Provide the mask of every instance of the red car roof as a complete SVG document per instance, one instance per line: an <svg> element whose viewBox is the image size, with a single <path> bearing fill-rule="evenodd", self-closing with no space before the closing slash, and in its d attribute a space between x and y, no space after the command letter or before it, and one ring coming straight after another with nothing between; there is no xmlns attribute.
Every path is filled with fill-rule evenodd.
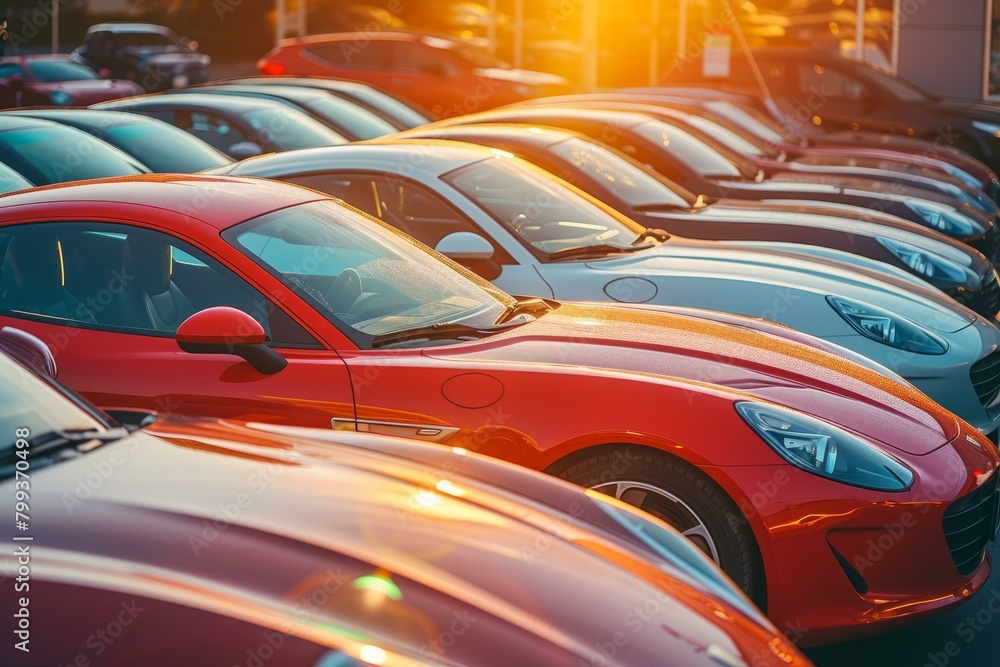
<svg viewBox="0 0 1000 667"><path fill-rule="evenodd" d="M56 210L65 210L75 203L109 203L113 209L148 207L174 211L185 216L198 219L219 229L224 229L249 219L276 210L303 203L328 198L321 194L299 187L258 178L198 175L149 174L53 185L0 196L0 223L6 222L10 208L26 206L47 206Z"/></svg>

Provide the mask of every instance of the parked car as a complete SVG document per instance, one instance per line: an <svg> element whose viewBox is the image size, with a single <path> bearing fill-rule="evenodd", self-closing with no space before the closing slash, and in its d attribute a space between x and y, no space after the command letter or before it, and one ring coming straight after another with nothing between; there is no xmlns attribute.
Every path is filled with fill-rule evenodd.
<svg viewBox="0 0 1000 667"><path fill-rule="evenodd" d="M192 173L233 163L230 158L201 140L167 123L139 114L88 109L28 109L8 112L4 115L28 117L54 122L83 131L130 155L152 172L163 173Z"/></svg>
<svg viewBox="0 0 1000 667"><path fill-rule="evenodd" d="M862 178L796 175L765 179L756 168L732 160L697 137L674 124L641 113L594 109L541 107L506 108L439 122L439 127L487 122L531 124L573 130L617 148L669 179L696 193L716 198L795 202L821 202L829 206L850 205L890 214L924 225L971 245L996 263L1000 260L1000 231L995 220L967 204L956 203L951 197L916 188Z"/></svg>
<svg viewBox="0 0 1000 667"><path fill-rule="evenodd" d="M986 165L965 154L958 160L950 157L955 151L946 152L929 142L920 141L920 152L891 149L887 146L858 143L852 145L818 144L807 138L797 136L765 114L752 108L724 100L703 100L656 93L654 88L645 93L613 93L568 95L529 101L525 104L578 105L633 104L656 105L695 116L691 120L734 150L750 150L766 173L790 171L863 174L884 180L887 175L879 172L902 173L915 177L937 179L953 185L965 185L974 194L982 193L992 199L1000 198L1000 181Z"/></svg>
<svg viewBox="0 0 1000 667"><path fill-rule="evenodd" d="M189 133L232 158L239 159L267 152L276 152L301 148L336 145L346 143L347 139L306 114L275 101L234 96L228 97L206 94L188 94L170 93L129 98L90 107L96 109L142 114L166 122Z"/></svg>
<svg viewBox="0 0 1000 667"><path fill-rule="evenodd" d="M387 227L316 192L260 179L156 175L29 191L0 199L0 230L6 266L28 267L5 292L0 325L14 326L56 344L62 381L105 408L167 412L300 427L403 435L495 456L614 495L665 520L694 541L757 601L765 600L772 621L809 629L802 641L816 643L874 631L956 605L982 586L992 567L984 549L994 533L993 517L963 512L972 502L995 502L999 454L986 437L908 385L815 348L753 328L783 329L744 318L740 327L650 308L565 304L508 295ZM229 445L205 443L214 463L180 466L211 481L213 512L232 478L245 485L249 471L216 452ZM922 513L903 541L870 566L860 563L869 541L919 505ZM287 487L296 499L310 489L359 495L352 485L292 478ZM309 501L279 519L316 515L333 522L339 514ZM103 504L88 510L137 539L136 521L114 521ZM51 297L72 305L68 315L45 315ZM836 326L844 321L829 306L815 317ZM156 488L114 477L125 493ZM243 457L257 465L268 450L242 448ZM777 487L757 504L751 498L772 483ZM163 488L179 494L175 475L168 475ZM977 336L992 330L975 323L965 329ZM858 321L880 326L870 315L850 312ZM148 466L158 474L175 467L161 462ZM69 258L63 284L58 252ZM223 557L227 577L238 560ZM108 274L133 278L109 284ZM599 593L614 598L620 585Z"/></svg>
<svg viewBox="0 0 1000 667"><path fill-rule="evenodd" d="M214 94L241 96L275 101L307 114L350 141L370 139L393 133L398 130L394 126L377 115L350 101L330 94L324 91L301 87L274 85L207 85L177 90L176 93Z"/></svg>
<svg viewBox="0 0 1000 667"><path fill-rule="evenodd" d="M988 319L993 319L1000 308L1000 287L993 264L974 248L911 222L859 208L852 210L826 208L819 202L807 206L728 200L708 201L646 169L627 156L575 132L517 124L488 124L418 129L395 136L399 139L436 139L472 143L507 151L540 167L591 194L643 226L690 238L725 241L749 241L774 250L784 249L862 263L864 259L887 263L914 273ZM842 254L858 255L857 260Z"/></svg>
<svg viewBox="0 0 1000 667"><path fill-rule="evenodd" d="M385 30L374 33L344 32L282 40L257 63L258 70L265 75L324 76L364 82L393 93L422 106L439 116L447 117L508 104L528 98L568 92L567 82L559 76L515 68L485 52L453 39L407 32Z"/></svg>
<svg viewBox="0 0 1000 667"><path fill-rule="evenodd" d="M368 84L320 76L306 77L285 76L242 77L217 81L214 85L274 85L303 87L326 91L332 94L355 103L380 116L400 130L409 129L431 122L431 113L410 101L406 101L383 90Z"/></svg>
<svg viewBox="0 0 1000 667"><path fill-rule="evenodd" d="M863 62L818 50L780 49L760 49L753 51L753 56L765 77L769 93L790 124L798 116L803 124L807 123L829 132L848 130L899 134L933 141L939 138L982 161L995 171L1000 171L1000 111L993 105L979 101L943 98L927 92L907 80ZM666 76L667 83L700 83L761 96L759 88L749 86L755 79L750 75L746 58L736 57L728 79L699 80L698 67L676 70ZM800 114L811 94L816 102Z"/></svg>
<svg viewBox="0 0 1000 667"><path fill-rule="evenodd" d="M35 185L45 185L77 180L148 173L148 169L130 156L82 131L44 120L3 113L0 117L0 163L15 171L22 177L21 181L29 181ZM19 188L24 183L14 182Z"/></svg>
<svg viewBox="0 0 1000 667"><path fill-rule="evenodd" d="M128 79L138 84L147 92L162 91L208 81L211 58L197 51L198 43L182 37L165 26L142 23L123 22L119 23L101 23L88 28L83 44L72 53L73 58L97 70L107 70L110 77Z"/></svg>
<svg viewBox="0 0 1000 667"><path fill-rule="evenodd" d="M6 108L35 105L78 106L139 94L144 91L136 84L126 80L111 80L101 77L93 70L72 60L68 56L50 55L32 55L28 56L11 56L0 58L0 108Z"/></svg>
<svg viewBox="0 0 1000 667"><path fill-rule="evenodd" d="M652 118L660 119L685 131L748 173L753 173L762 179L792 182L820 182L828 184L854 183L860 180L876 181L881 189L912 192L914 196L934 199L950 205L957 203L968 206L989 218L996 219L999 211L997 203L979 185L971 186L953 175L912 165L905 171L858 163L856 159L843 159L839 164L831 159L810 163L800 163L789 160L788 156L733 124L712 114L695 109L683 110L662 105L606 101L577 103L572 106L609 111L637 112Z"/></svg>
<svg viewBox="0 0 1000 667"><path fill-rule="evenodd" d="M31 620L27 643L32 664L70 664L101 630L95 619L114 619L129 630L100 645L103 665L172 665L191 660L191 645L198 644L198 664L238 664L260 647L280 652L282 664L311 665L569 665L603 655L592 640L617 627L632 608L656 599L656 630L636 634L615 650L617 659L648 665L667 652L676 665L714 667L719 664L805 665L809 663L694 545L661 522L603 494L593 494L541 474L470 453L380 436L183 419L165 420L131 433L39 374L40 343L6 327L0 337L0 378L4 435L0 442L0 496L15 506L18 497L31 497L30 608L13 596L5 598L5 614L28 608ZM0 650L6 665L27 664L12 644ZM186 637L184 642L157 641L163 627ZM545 536L545 552L524 557ZM442 631L461 635L462 641L440 641ZM89 483L95 469L115 473ZM574 614L565 614L567 595L574 599ZM18 576L5 558L3 575Z"/></svg>
<svg viewBox="0 0 1000 667"><path fill-rule="evenodd" d="M916 277L882 264L867 267L810 253L780 252L677 237L643 227L554 176L504 152L448 142L388 140L253 159L223 170L228 174L278 179L309 187L340 198L473 269L508 293L576 301L602 301L696 307L768 319L839 344L890 368L987 434L1000 427L1000 379L991 380L994 346L1000 343L1000 329Z"/></svg>

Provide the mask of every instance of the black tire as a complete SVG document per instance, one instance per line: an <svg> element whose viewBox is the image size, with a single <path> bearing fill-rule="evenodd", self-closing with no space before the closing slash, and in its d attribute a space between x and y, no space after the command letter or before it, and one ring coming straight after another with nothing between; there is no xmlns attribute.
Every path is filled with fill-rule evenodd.
<svg viewBox="0 0 1000 667"><path fill-rule="evenodd" d="M692 539L711 558L763 609L766 602L766 583L758 548L746 518L725 492L706 475L695 467L670 456L633 447L623 446L606 450L561 469L549 470L558 477L585 487L615 493L608 485L620 482L643 483L682 502L678 503L653 493L643 493L635 487L624 492L621 499L643 509L683 532L692 528L692 516L701 523L713 542L715 554L704 540ZM630 495L633 491L640 491L638 495Z"/></svg>

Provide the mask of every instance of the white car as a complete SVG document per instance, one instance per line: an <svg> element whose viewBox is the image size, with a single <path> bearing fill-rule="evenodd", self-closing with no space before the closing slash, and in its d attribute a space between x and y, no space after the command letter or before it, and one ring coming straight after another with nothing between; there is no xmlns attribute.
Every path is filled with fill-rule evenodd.
<svg viewBox="0 0 1000 667"><path fill-rule="evenodd" d="M250 159L212 172L280 179L330 193L412 236L490 280L509 293L567 300L696 307L772 320L855 351L891 369L985 433L994 433L1000 423L1000 329L918 278L872 261L867 268L810 254L734 247L714 242L669 237L644 228L563 181L503 151L450 142L384 140L330 148L312 149Z"/></svg>

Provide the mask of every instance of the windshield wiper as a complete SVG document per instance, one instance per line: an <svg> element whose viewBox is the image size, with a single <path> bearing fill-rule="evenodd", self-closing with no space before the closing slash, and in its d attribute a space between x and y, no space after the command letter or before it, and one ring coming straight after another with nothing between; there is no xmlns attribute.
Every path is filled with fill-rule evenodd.
<svg viewBox="0 0 1000 667"><path fill-rule="evenodd" d="M117 427L105 430L73 429L52 431L34 438L28 451L27 456L32 459L46 454L50 454L63 449L70 448L94 441L101 443L109 443L127 436L129 432L124 428ZM0 465L20 458L17 454L17 450L11 450L0 458Z"/></svg>
<svg viewBox="0 0 1000 667"><path fill-rule="evenodd" d="M632 247L641 246L643 241L651 239L660 243L664 243L670 240L671 236L667 231L656 228L648 228L641 232L632 243Z"/></svg>
<svg viewBox="0 0 1000 667"><path fill-rule="evenodd" d="M647 244L636 246L622 246L607 244L598 244L596 245L574 246L551 253L547 258L551 261L558 261L566 259L571 259L593 257L602 257L615 254L624 254L646 249L653 247L653 244Z"/></svg>
<svg viewBox="0 0 1000 667"><path fill-rule="evenodd" d="M381 347L399 343L423 340L429 341L440 340L470 340L485 337L520 325L527 322L518 322L505 325L492 325L477 327L453 323L437 323L376 335L371 342L373 348Z"/></svg>
<svg viewBox="0 0 1000 667"><path fill-rule="evenodd" d="M495 324L515 324L511 321L520 316L532 316L536 318L554 309L553 307L543 299L534 297L524 298L515 297L517 301L516 305L509 307L498 319ZM517 324L526 323L528 322L518 322Z"/></svg>

